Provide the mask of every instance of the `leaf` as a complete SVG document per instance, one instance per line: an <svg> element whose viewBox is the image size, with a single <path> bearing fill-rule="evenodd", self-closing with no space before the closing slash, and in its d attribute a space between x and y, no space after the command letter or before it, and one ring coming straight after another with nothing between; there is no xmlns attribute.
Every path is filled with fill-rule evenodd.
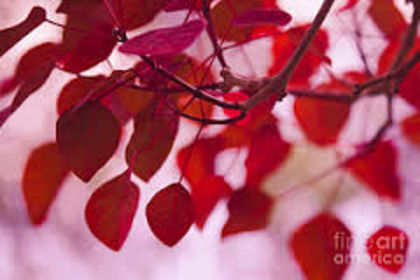
<svg viewBox="0 0 420 280"><path fill-rule="evenodd" d="M346 4L338 10L341 12L348 10L350 10L356 6L358 4L359 0L348 0Z"/></svg>
<svg viewBox="0 0 420 280"><path fill-rule="evenodd" d="M407 28L407 24L402 14L394 4L394 0L373 0L368 10L368 12L375 24L382 32L386 36L388 40L398 40L404 34L404 30Z"/></svg>
<svg viewBox="0 0 420 280"><path fill-rule="evenodd" d="M191 9L194 10L198 10L202 9L202 1L196 0L168 0L166 6L165 4L164 10L167 12L173 12L181 10Z"/></svg>
<svg viewBox="0 0 420 280"><path fill-rule="evenodd" d="M286 12L279 9L269 9L255 8L244 12L237 16L233 20L233 24L237 26L252 26L264 24L271 25L280 25L280 26L288 24L292 19L291 15Z"/></svg>
<svg viewBox="0 0 420 280"><path fill-rule="evenodd" d="M277 127L275 124L268 124L262 127L251 136L249 151L245 164L247 171L246 183L248 186L259 187L262 181L284 162L289 154L291 148L290 144L284 141L281 137Z"/></svg>
<svg viewBox="0 0 420 280"><path fill-rule="evenodd" d="M404 134L407 138L409 140L414 144L420 145L420 114L418 113L416 114L411 116L406 119L401 123L401 127Z"/></svg>
<svg viewBox="0 0 420 280"><path fill-rule="evenodd" d="M350 114L351 104L338 101L304 97L299 97L295 99L294 106L294 113L303 131L308 139L316 144L323 146L334 144L337 140L338 137Z"/></svg>
<svg viewBox="0 0 420 280"><path fill-rule="evenodd" d="M35 225L41 225L45 220L49 209L56 197L58 192L69 172L65 165L64 161L58 150L56 143L45 143L32 151L27 161L22 180L22 185L23 193L28 213L32 223Z"/></svg>
<svg viewBox="0 0 420 280"><path fill-rule="evenodd" d="M117 148L120 138L121 132L120 127L118 122L111 112L97 102L88 102L79 108L71 109L62 114L57 122L56 129L56 136L58 147L68 166L76 176L87 183L93 176L110 158Z"/></svg>
<svg viewBox="0 0 420 280"><path fill-rule="evenodd" d="M228 203L229 217L222 230L222 237L224 238L230 235L243 232L259 230L265 228L269 222L269 218L273 204L272 199L261 191L254 188L244 187L233 193Z"/></svg>
<svg viewBox="0 0 420 280"><path fill-rule="evenodd" d="M174 183L161 190L151 199L146 208L146 214L148 223L152 231L157 238L167 246L171 247L178 243L187 232L194 221L195 215L194 204L190 195L186 189L179 183Z"/></svg>
<svg viewBox="0 0 420 280"><path fill-rule="evenodd" d="M100 186L91 196L85 208L85 218L90 230L101 242L114 251L119 251L126 239L132 225L133 219L137 209L140 195L139 188L130 179L130 172L126 171Z"/></svg>
<svg viewBox="0 0 420 280"><path fill-rule="evenodd" d="M32 31L44 22L46 17L46 11L42 8L38 6L34 6L31 10L27 17L21 22L15 26L0 30L0 58L5 53L17 43Z"/></svg>
<svg viewBox="0 0 420 280"><path fill-rule="evenodd" d="M399 229L393 226L385 225L377 231L371 236L369 238L366 243L366 248L372 260L372 262L386 270L393 273L398 273L404 265L406 261L406 254L408 249L409 243L409 238L406 233Z"/></svg>
<svg viewBox="0 0 420 280"><path fill-rule="evenodd" d="M241 0L222 0L217 3L211 10L211 15L215 31L215 32L220 39L224 41L244 41L250 38L253 32L254 27L250 26L233 26L233 21L237 16L250 10L250 9L265 8L277 9L276 1L272 0L249 0L245 1Z"/></svg>
<svg viewBox="0 0 420 280"><path fill-rule="evenodd" d="M352 244L352 235L349 229L339 220L334 216L328 213L321 213L309 221L298 228L293 234L290 241L290 247L293 252L295 258L307 279L310 280L334 280L343 279L343 276L349 264L348 260L350 256L350 252Z"/></svg>
<svg viewBox="0 0 420 280"><path fill-rule="evenodd" d="M316 72L320 65L324 62L330 63L330 59L325 55L329 47L329 38L327 33L321 28L316 35L303 56L301 61L294 72L288 86L290 88L303 87L307 87L310 79ZM272 49L274 61L269 71L269 75L272 76L281 71L291 56L292 56L300 41L309 27L309 25L303 25L294 27L285 32L274 37L274 43Z"/></svg>
<svg viewBox="0 0 420 280"><path fill-rule="evenodd" d="M175 55L180 53L192 44L200 34L204 27L204 23L200 20L196 20L186 23L186 24L173 27L158 29L144 33L129 40L122 45L119 50L124 53L140 55L150 55L154 56L165 55Z"/></svg>
<svg viewBox="0 0 420 280"><path fill-rule="evenodd" d="M414 68L410 70L404 78L399 88L399 95L418 110L420 109L420 99L418 95L418 85L420 81L420 64L419 64L414 67Z"/></svg>
<svg viewBox="0 0 420 280"><path fill-rule="evenodd" d="M357 177L379 196L389 198L395 200L399 200L401 195L400 190L400 180L397 171L397 155L394 146L389 142L380 142L375 145L374 149L364 154L352 158L346 163L346 167L351 171L353 175Z"/></svg>
<svg viewBox="0 0 420 280"><path fill-rule="evenodd" d="M219 176L212 176L204 179L199 183L191 185L191 195L195 205L196 213L195 223L196 223L199 229L203 229L207 219L215 206L221 199L228 196L232 192L231 188L225 181L223 177Z"/></svg>
<svg viewBox="0 0 420 280"><path fill-rule="evenodd" d="M78 73L88 69L94 66L108 57L112 51L117 42L117 36L113 35L114 26L112 19L106 8L100 0L84 1L78 1L64 0L57 10L58 13L65 13L67 17L66 25L72 28L65 28L61 45L63 53L58 62L61 68L67 71Z"/></svg>
<svg viewBox="0 0 420 280"><path fill-rule="evenodd" d="M44 43L33 48L23 55L18 64L17 68L11 81L10 82L12 85L8 87L9 91L19 86L19 88L8 110L10 110L9 114L0 123L0 127L6 119L9 116L17 110L29 96L41 87L47 80L55 66L56 60L60 52L58 46L52 43Z"/></svg>
<svg viewBox="0 0 420 280"><path fill-rule="evenodd" d="M126 161L131 166L133 165L134 172L138 177L147 182L160 168L170 153L178 131L179 121L179 116L170 113L167 108L160 108L163 104L158 99L154 99L155 104L151 104L142 112L136 116L134 124L134 131L126 150Z"/></svg>

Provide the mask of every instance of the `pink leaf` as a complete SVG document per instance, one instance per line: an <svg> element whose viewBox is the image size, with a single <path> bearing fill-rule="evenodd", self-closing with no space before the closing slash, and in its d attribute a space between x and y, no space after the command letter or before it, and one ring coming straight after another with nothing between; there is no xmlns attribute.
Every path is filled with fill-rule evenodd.
<svg viewBox="0 0 420 280"><path fill-rule="evenodd" d="M124 173L107 182L98 188L93 194L89 200L85 210L85 218L89 228L96 237L107 246L113 250L118 251L121 247L126 239L132 224L133 219L137 209L140 194L139 189L130 179L130 172L124 172Z"/></svg>
<svg viewBox="0 0 420 280"><path fill-rule="evenodd" d="M194 41L202 31L204 27L204 23L199 20L195 20L182 25L173 27L157 29L140 35L129 40L120 47L119 50L124 53L140 55L150 55L154 56L163 55L174 55L180 53L194 42Z"/></svg>
<svg viewBox="0 0 420 280"><path fill-rule="evenodd" d="M255 8L257 9L252 9L245 12L239 15L233 20L233 24L237 26L249 26L265 24L281 25L285 25L289 23L292 19L291 15L284 11L277 9L261 9Z"/></svg>

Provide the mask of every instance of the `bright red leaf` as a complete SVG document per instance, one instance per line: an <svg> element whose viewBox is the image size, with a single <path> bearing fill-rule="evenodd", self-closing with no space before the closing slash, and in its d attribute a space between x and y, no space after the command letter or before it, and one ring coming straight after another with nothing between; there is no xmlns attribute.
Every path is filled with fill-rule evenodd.
<svg viewBox="0 0 420 280"><path fill-rule="evenodd" d="M228 196L231 192L231 187L225 181L223 177L217 176L212 176L206 178L197 184L191 184L191 195L195 205L196 213L196 217L195 222L201 230L204 226L208 217L215 206L221 199Z"/></svg>
<svg viewBox="0 0 420 280"><path fill-rule="evenodd" d="M29 216L33 224L38 225L44 222L49 209L55 198L61 186L69 171L66 167L63 159L55 143L47 143L38 147L32 151L27 161L22 181L23 193Z"/></svg>
<svg viewBox="0 0 420 280"><path fill-rule="evenodd" d="M420 64L417 64L414 68L410 70L404 78L400 86L399 91L399 95L403 98L409 103L415 107L419 110L420 108L420 100L418 92L418 85L420 81Z"/></svg>
<svg viewBox="0 0 420 280"><path fill-rule="evenodd" d="M367 251L371 258L373 263L393 273L398 273L404 265L406 261L406 254L408 249L409 243L409 238L406 233L399 229L395 227L386 225L377 231L367 240L366 245Z"/></svg>
<svg viewBox="0 0 420 280"><path fill-rule="evenodd" d="M121 52L130 54L159 56L160 55L174 55L178 54L191 45L200 34L204 27L204 23L200 20L194 20L182 25L173 27L157 29L152 31L147 32L131 39L124 43L119 49Z"/></svg>
<svg viewBox="0 0 420 280"><path fill-rule="evenodd" d="M340 11L351 10L353 8L354 8L355 5L358 4L359 0L348 0L346 4L342 7L341 6Z"/></svg>
<svg viewBox="0 0 420 280"><path fill-rule="evenodd" d="M372 150L364 154L353 157L346 163L346 167L358 178L363 182L372 190L382 197L390 198L396 200L400 200L400 180L397 171L397 155L396 150L390 142L378 142Z"/></svg>
<svg viewBox="0 0 420 280"><path fill-rule="evenodd" d="M222 231L222 237L226 237L229 235L250 231L260 230L266 227L269 222L269 220L273 203L272 199L261 191L254 188L247 187L243 187L232 194L228 203L229 217Z"/></svg>
<svg viewBox="0 0 420 280"><path fill-rule="evenodd" d="M126 150L126 160L129 166L133 165L134 172L138 177L147 182L159 169L165 161L170 152L176 137L178 131L179 117L170 112L164 103L159 103L159 99L155 99L154 104L152 103L143 111L136 116L134 124L134 131Z"/></svg>
<svg viewBox="0 0 420 280"><path fill-rule="evenodd" d="M120 250L129 233L138 204L140 195L139 188L130 179L130 172L127 171L100 186L92 195L89 200L85 209L85 218L91 232L102 242L108 247L116 251Z"/></svg>
<svg viewBox="0 0 420 280"><path fill-rule="evenodd" d="M147 220L151 229L157 238L166 245L171 247L178 243L188 231L195 219L195 212L193 200L187 190L179 183L174 183L164 188L155 195L148 204L146 208L146 212Z"/></svg>
<svg viewBox="0 0 420 280"><path fill-rule="evenodd" d="M420 143L420 114L416 114L406 119L401 123L401 127L404 134L412 143L419 145Z"/></svg>
<svg viewBox="0 0 420 280"><path fill-rule="evenodd" d="M294 113L303 131L309 140L319 145L323 146L335 143L340 133L350 114L351 105L352 104L338 101L303 97L297 97L294 103Z"/></svg>
<svg viewBox="0 0 420 280"><path fill-rule="evenodd" d="M369 8L368 12L371 17L376 25L389 40L397 40L404 34L404 30L407 28L407 24L402 14L394 4L394 0L373 0Z"/></svg>
<svg viewBox="0 0 420 280"><path fill-rule="evenodd" d="M45 21L46 13L44 9L40 7L36 6L31 9L29 14L23 21L16 25L12 27L6 29L0 30L0 57L22 39L41 24Z"/></svg>
<svg viewBox="0 0 420 280"><path fill-rule="evenodd" d="M280 26L288 24L292 19L291 15L284 11L277 9L263 9L251 9L239 15L233 19L233 24L237 26L252 26L264 24L276 25L280 25Z"/></svg>
<svg viewBox="0 0 420 280"><path fill-rule="evenodd" d="M348 260L352 244L352 236L350 230L336 217L328 213L322 213L313 218L309 221L298 228L293 234L290 241L290 245L295 258L302 270L307 280L336 280L343 279L343 276L349 264Z"/></svg>
<svg viewBox="0 0 420 280"><path fill-rule="evenodd" d="M120 139L121 130L118 122L111 112L97 102L88 102L79 108L71 109L62 114L57 122L56 131L56 137L58 146L69 168L81 179L86 182L90 180L97 171L106 163L116 150Z"/></svg>

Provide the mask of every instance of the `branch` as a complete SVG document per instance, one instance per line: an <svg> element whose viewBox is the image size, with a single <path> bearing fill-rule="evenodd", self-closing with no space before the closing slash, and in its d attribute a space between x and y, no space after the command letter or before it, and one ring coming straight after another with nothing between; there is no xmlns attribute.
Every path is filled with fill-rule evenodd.
<svg viewBox="0 0 420 280"><path fill-rule="evenodd" d="M324 1L315 18L310 27L306 33L292 56L286 65L283 69L279 74L275 76L252 97L241 104L244 110L248 110L265 100L272 94L275 92L279 92L281 97L285 95L285 89L289 80L293 73L313 39L317 33L329 12L335 0L324 0Z"/></svg>

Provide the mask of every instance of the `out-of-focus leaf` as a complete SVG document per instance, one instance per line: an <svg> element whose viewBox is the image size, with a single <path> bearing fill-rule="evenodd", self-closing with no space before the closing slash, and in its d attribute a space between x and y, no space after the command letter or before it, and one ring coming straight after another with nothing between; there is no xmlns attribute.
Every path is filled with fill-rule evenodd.
<svg viewBox="0 0 420 280"><path fill-rule="evenodd" d="M86 182L90 180L97 171L106 163L116 150L120 139L121 128L113 113L97 102L87 102L79 108L73 108L67 111L60 116L57 122L56 131L56 136L57 142L60 152L63 156L68 167L82 180Z"/></svg>
<svg viewBox="0 0 420 280"><path fill-rule="evenodd" d="M126 171L100 186L92 195L89 200L85 209L85 218L91 232L102 242L108 247L116 251L120 250L127 237L131 227L133 219L137 209L140 195L139 188L130 179L130 173Z"/></svg>
<svg viewBox="0 0 420 280"><path fill-rule="evenodd" d="M251 231L260 230L266 227L269 221L273 202L270 197L255 188L243 187L232 194L228 203L229 217L223 228L222 233L223 238L233 234Z"/></svg>
<svg viewBox="0 0 420 280"><path fill-rule="evenodd" d="M372 260L372 262L386 270L393 273L397 273L401 270L404 265L406 261L406 254L408 249L409 243L409 238L405 232L393 226L385 225L377 231L371 236L369 238L366 243L366 248Z"/></svg>
<svg viewBox="0 0 420 280"><path fill-rule="evenodd" d="M180 241L188 231L195 219L195 212L193 200L187 190L179 183L175 183L166 187L157 193L148 204L146 208L146 214L148 223L151 229L157 238L166 245L172 247Z"/></svg>
<svg viewBox="0 0 420 280"><path fill-rule="evenodd" d="M44 9L40 7L36 6L31 9L31 10L27 17L21 22L15 26L0 30L0 57L22 39L41 24L45 21L46 13Z"/></svg>
<svg viewBox="0 0 420 280"><path fill-rule="evenodd" d="M369 8L368 12L372 19L376 25L389 40L397 40L404 34L404 30L407 28L407 24L402 14L394 4L394 0L373 0Z"/></svg>
<svg viewBox="0 0 420 280"><path fill-rule="evenodd" d="M257 8L255 9L251 9L237 16L233 20L233 24L237 26L252 26L264 24L271 25L280 25L280 26L288 24L292 19L291 15L286 12L279 9L265 9Z"/></svg>
<svg viewBox="0 0 420 280"><path fill-rule="evenodd" d="M307 280L337 280L342 279L349 264L348 260L352 243L352 236L350 230L336 217L328 213L321 213L297 229L293 234L290 241L290 246L295 258L302 270Z"/></svg>
<svg viewBox="0 0 420 280"><path fill-rule="evenodd" d="M343 11L350 10L356 6L357 3L358 5L359 0L348 0L346 4L342 7L340 9L341 13Z"/></svg>
<svg viewBox="0 0 420 280"><path fill-rule="evenodd" d="M402 130L404 134L411 142L415 144L420 145L420 114L418 113L416 114L411 116L404 120L401 124Z"/></svg>
<svg viewBox="0 0 420 280"><path fill-rule="evenodd" d="M395 200L400 200L400 180L397 171L397 154L393 145L389 142L378 142L372 150L367 153L353 157L347 162L346 167L358 178L363 182L372 190L382 197L386 197Z"/></svg>
<svg viewBox="0 0 420 280"><path fill-rule="evenodd" d="M202 1L200 0L168 0L166 6L165 4L164 10L167 12L174 12L176 11L190 9L195 10L202 9Z"/></svg>
<svg viewBox="0 0 420 280"><path fill-rule="evenodd" d="M36 225L40 225L45 221L48 211L69 171L65 165L64 161L55 143L45 143L32 151L27 161L22 181L22 187L26 205L31 222Z"/></svg>
<svg viewBox="0 0 420 280"><path fill-rule="evenodd" d="M200 34L204 27L204 23L200 20L194 20L179 26L158 29L144 33L125 42L119 49L121 52L130 54L159 56L160 55L175 55L180 53L192 44Z"/></svg>

